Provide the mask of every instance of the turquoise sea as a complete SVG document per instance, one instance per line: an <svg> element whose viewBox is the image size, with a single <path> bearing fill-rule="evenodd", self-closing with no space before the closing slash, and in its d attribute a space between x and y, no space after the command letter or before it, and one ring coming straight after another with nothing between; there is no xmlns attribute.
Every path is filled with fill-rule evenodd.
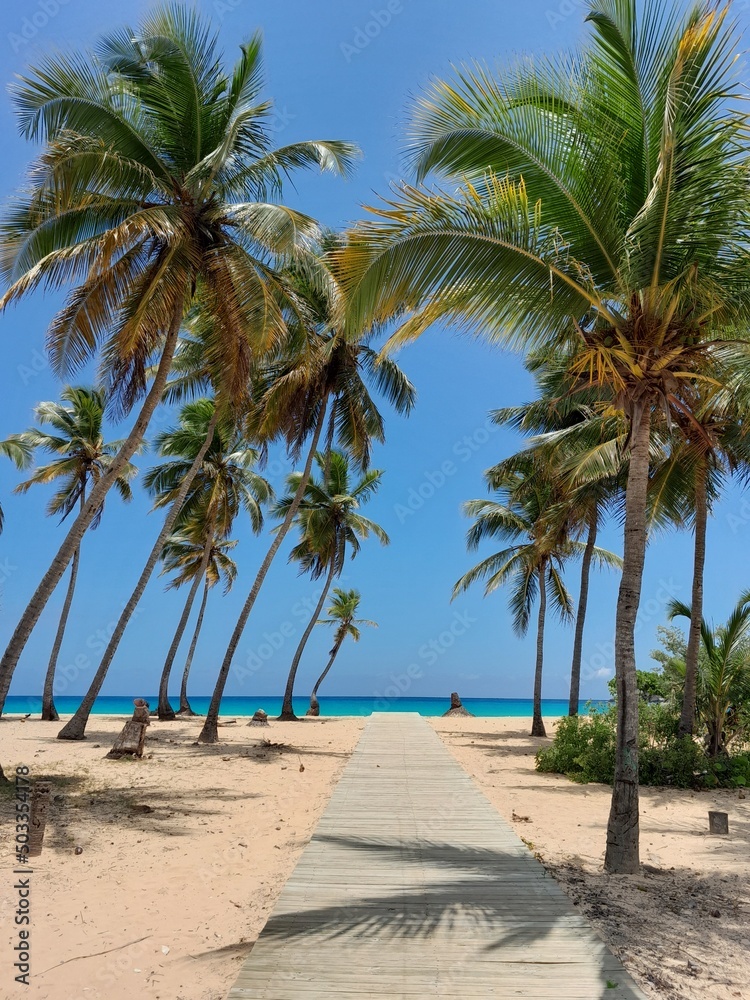
<svg viewBox="0 0 750 1000"><path fill-rule="evenodd" d="M324 697L320 699L321 716L366 716L375 711L414 712L424 716L440 716L451 706L448 698L403 698L391 699L364 697ZM462 704L476 716L532 718L532 699L479 699L465 698ZM226 697L222 700L221 711L222 716L250 716L261 707L272 717L281 711L282 697ZM97 699L93 712L102 715L130 715L133 710L133 697L108 696ZM5 715L36 714L41 713L41 698L36 696L11 696L6 699ZM544 699L542 712L548 717L567 714L568 700ZM60 715L73 714L81 700L74 696L55 698L55 704ZM210 697L191 697L191 705L198 714L206 714ZM309 704L308 698L297 698L294 703L295 713L303 716ZM156 696L146 696L152 709L156 707L158 700ZM581 701L579 710L586 711L586 706L593 703ZM607 703L594 702L597 708Z"/></svg>

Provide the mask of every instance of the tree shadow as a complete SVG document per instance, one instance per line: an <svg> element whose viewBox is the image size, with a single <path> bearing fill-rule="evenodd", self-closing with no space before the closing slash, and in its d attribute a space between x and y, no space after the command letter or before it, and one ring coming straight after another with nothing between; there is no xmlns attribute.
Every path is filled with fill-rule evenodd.
<svg viewBox="0 0 750 1000"><path fill-rule="evenodd" d="M419 980L433 975L438 992L465 984L464 997L485 995L472 987L493 980L500 995L510 994L541 977L548 988L553 981L564 996L569 985L584 982L586 1000L644 1000L605 945L598 941L558 885L518 842L505 849L430 841L316 833L264 929L254 951L261 968L271 960L277 969L286 969L286 981L291 984L313 976L322 988L332 963L339 962L344 948L353 984L378 969L379 953L385 967L398 954L404 959L399 974L407 981L412 974ZM275 955L263 954L266 942ZM252 959L246 974L253 977ZM282 958L278 948L289 949ZM280 984L274 973L274 988Z"/></svg>

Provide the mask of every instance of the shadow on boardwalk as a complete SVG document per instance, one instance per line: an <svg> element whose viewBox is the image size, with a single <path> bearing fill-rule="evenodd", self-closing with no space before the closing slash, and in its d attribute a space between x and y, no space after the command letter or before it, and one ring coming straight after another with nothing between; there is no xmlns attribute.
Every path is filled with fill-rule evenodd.
<svg viewBox="0 0 750 1000"><path fill-rule="evenodd" d="M571 966L581 961L554 933L563 927L573 939L580 919L543 867L531 859L510 852L425 841L414 842L350 836L316 835L317 843L371 858L393 858L404 870L404 880L413 883L413 887L368 896L363 889L357 902L306 907L301 911L272 915L262 932L265 938L313 945L336 940L355 961L359 942L377 942L384 952L405 940L436 940L445 944L445 964L452 980L459 981L467 974L466 995L480 996L471 989L478 965L486 961L493 970L506 974L515 966L525 966L529 980L522 996L579 997L583 1000L643 1000L642 993L619 981L614 958L602 964L601 981L591 993L592 984L574 993L562 986L560 993L534 992L533 981L536 965ZM538 864L539 876L549 889L519 907L521 868ZM452 950L456 939L475 943L470 956L462 959L463 949ZM280 970L281 980L296 981L297 976ZM314 972L315 958L310 966L305 947L305 967ZM550 938L549 957L545 960L544 941ZM324 978L326 959L319 968ZM414 877L409 876L409 865L414 867Z"/></svg>

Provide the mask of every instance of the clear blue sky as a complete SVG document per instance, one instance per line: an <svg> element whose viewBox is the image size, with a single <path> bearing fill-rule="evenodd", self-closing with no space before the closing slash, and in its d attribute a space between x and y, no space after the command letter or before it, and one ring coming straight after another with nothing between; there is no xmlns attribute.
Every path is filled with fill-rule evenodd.
<svg viewBox="0 0 750 1000"><path fill-rule="evenodd" d="M463 544L467 523L459 511L462 500L484 495L482 471L516 449L519 442L511 432L487 430L487 410L529 399L530 383L518 358L452 332L435 330L399 357L419 391L418 406L409 421L387 414L388 443L375 454L375 465L386 470L381 493L366 512L385 526L393 542L384 550L374 541L346 569L345 584L362 590L362 614L381 626L345 648L328 686L329 694L380 695L398 678L410 675L409 696L446 695L456 688L466 697L530 697L534 650L533 634L520 641L511 631L504 592L484 601L479 590L450 604L451 585L471 564ZM360 207L399 175L405 108L433 74L445 74L452 63L471 58L501 62L520 52L550 52L570 45L584 32L582 0L467 0L460 2L361 0L200 0L200 9L213 15L231 60L240 42L260 26L264 34L268 92L277 102L279 143L305 138L344 138L360 143L365 156L352 182L305 176L286 199L337 228L360 217ZM84 538L79 588L60 661L70 695L85 691L107 633L129 593L159 527L138 487L130 507L110 498L101 527ZM244 676L231 675L227 694L279 694L314 587L288 564L282 551L269 577L234 662ZM135 21L148 3L98 0L17 0L0 11L1 78L7 82L43 49L86 43L124 20ZM4 643L66 530L43 514L49 494L41 487L20 498L10 492L20 476L7 461L0 462L0 496L7 519L0 541L0 643ZM56 398L60 388L43 358L45 327L61 300L37 295L0 317L3 356L0 437L27 427L37 401ZM106 682L103 694L152 694L185 594L163 591L164 578L154 578ZM745 569L750 530L750 501L734 489L717 509L709 530L706 597L707 613L723 619L748 580ZM209 693L228 637L267 542L242 525L237 527L239 580L228 598L213 592L193 673L193 693ZM640 665L647 667L665 602L673 593L689 601L691 546L689 537L672 535L654 539L648 552L638 644ZM617 581L612 573L594 579L584 653L583 697L606 696L606 680L612 673L612 640ZM62 586L48 607L26 649L11 691L16 694L39 693L62 599ZM4 137L0 190L4 199L18 186L33 149L18 137L7 95L0 96L0 128ZM572 632L554 625L547 635L544 697L566 697ZM331 634L319 628L300 669L298 692L306 694L323 661ZM618 525L609 526L600 542L620 551ZM271 465L271 478L279 486L286 470L278 460ZM572 565L567 582L576 593L578 568ZM138 462L146 468L154 458L146 454ZM737 4L743 19L749 4Z"/></svg>

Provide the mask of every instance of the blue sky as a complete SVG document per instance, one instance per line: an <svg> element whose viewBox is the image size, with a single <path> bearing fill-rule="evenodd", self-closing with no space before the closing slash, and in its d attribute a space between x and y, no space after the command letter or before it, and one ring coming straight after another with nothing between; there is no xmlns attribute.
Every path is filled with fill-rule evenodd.
<svg viewBox="0 0 750 1000"><path fill-rule="evenodd" d="M534 652L533 634L521 641L512 632L504 592L483 601L479 589L450 604L451 585L472 564L464 546L463 500L484 495L482 471L517 448L516 435L487 425L487 410L528 400L532 388L519 358L452 331L434 330L399 356L420 398L408 421L387 412L387 444L376 451L374 465L387 471L380 494L367 510L392 536L388 549L371 541L346 569L344 584L362 590L362 614L380 623L357 644L346 645L327 684L329 694L379 696L397 680L409 696L447 695L456 688L466 697L530 697ZM276 101L278 144L305 138L342 138L359 142L365 156L351 182L304 175L285 199L336 228L358 219L364 204L400 175L403 128L408 101L430 80L466 58L501 62L520 52L552 52L574 43L584 30L582 0L466 0L462 4L422 0L292 0L202 0L197 6L215 19L229 60L255 28L263 30L269 95ZM142 492L136 487L136 501L126 507L112 496L100 527L84 539L78 592L60 661L62 695L84 692L118 612L130 592L159 527ZM316 588L286 563L286 549L277 558L239 648L227 695L278 695ZM135 21L148 3L102 0L17 0L0 11L0 61L5 82L47 48L84 44L125 20ZM43 513L49 494L41 487L20 498L11 493L20 476L7 461L0 462L0 495L7 523L0 541L0 641L3 645L66 529ZM44 330L61 299L32 297L0 317L4 364L1 379L0 437L27 427L37 401L56 398L61 388L45 363ZM185 594L164 592L165 578L154 579L122 644L103 694L152 694ZM707 614L724 619L747 581L744 554L750 538L750 500L733 488L717 508L710 526L706 581ZM673 534L653 539L648 552L638 637L639 666L646 667L670 596L689 600L691 539ZM239 578L230 596L213 593L193 671L193 693L209 694L228 637L267 543L244 524L237 527ZM611 671L617 577L603 572L593 582L584 651L583 697L604 696ZM30 639L11 690L16 694L39 693L63 595L60 587ZM0 96L0 128L5 139L0 171L0 195L5 200L19 184L34 148L19 138L7 95ZM551 624L547 634L544 697L566 697L573 631ZM298 691L307 693L323 662L331 633L318 628L299 671ZM615 523L604 531L600 544L621 551L620 531ZM278 487L289 467L277 454L267 474ZM577 566L571 566L567 580L577 593ZM159 414L153 429L162 429L171 417ZM147 468L154 456L144 454L137 464ZM124 436L124 425L111 429L111 437ZM748 4L737 5L744 20Z"/></svg>

